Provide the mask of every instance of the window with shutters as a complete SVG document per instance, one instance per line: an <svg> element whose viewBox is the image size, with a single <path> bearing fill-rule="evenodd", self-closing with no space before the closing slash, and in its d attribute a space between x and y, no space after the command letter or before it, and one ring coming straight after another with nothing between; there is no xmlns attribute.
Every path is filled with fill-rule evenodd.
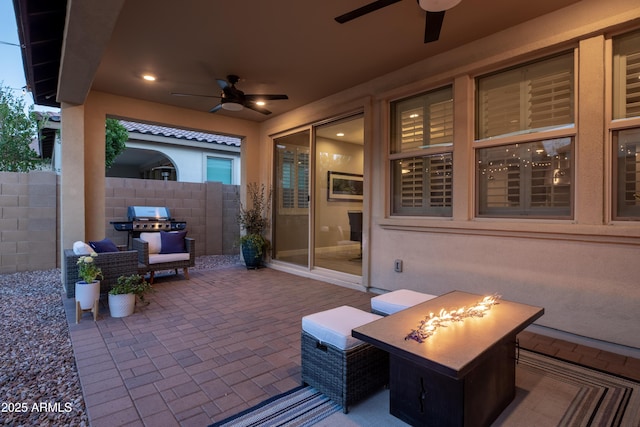
<svg viewBox="0 0 640 427"><path fill-rule="evenodd" d="M477 177L479 200L478 215L511 216L517 215L534 217L543 216L570 217L571 211L572 154L573 146L573 138L568 137L520 144L513 144L481 149L477 151Z"/></svg>
<svg viewBox="0 0 640 427"><path fill-rule="evenodd" d="M571 125L574 123L574 77L573 52L492 75L481 77L477 81L477 139L481 140L496 137L527 133Z"/></svg>
<svg viewBox="0 0 640 427"><path fill-rule="evenodd" d="M612 195L612 218L618 220L629 220L636 221L640 220L640 71L640 31L613 38L613 74L612 107L614 121L609 125L612 135L613 162L612 173L613 190Z"/></svg>
<svg viewBox="0 0 640 427"><path fill-rule="evenodd" d="M614 39L613 44L613 105L613 119L622 119L636 117L640 117L640 32L630 34L620 37Z"/></svg>
<svg viewBox="0 0 640 427"><path fill-rule="evenodd" d="M451 86L445 88L393 102L391 106L391 148L390 153L392 186L391 209L392 215L441 216L452 216L452 157L453 135L453 98Z"/></svg>
<svg viewBox="0 0 640 427"><path fill-rule="evenodd" d="M306 213L309 206L309 152L308 148L298 147L293 147L278 152L281 157L279 164L281 168L279 172L282 190L278 200L281 214L293 214L302 212Z"/></svg>
<svg viewBox="0 0 640 427"><path fill-rule="evenodd" d="M478 216L511 217L540 217L571 218L573 202L573 155L575 142L574 109L574 57L572 52L477 78L476 115L476 207ZM490 140L492 147L482 146Z"/></svg>
<svg viewBox="0 0 640 427"><path fill-rule="evenodd" d="M640 128L615 131L614 134L613 145L615 152L613 156L615 160L614 170L615 172L614 219L631 220L640 220Z"/></svg>

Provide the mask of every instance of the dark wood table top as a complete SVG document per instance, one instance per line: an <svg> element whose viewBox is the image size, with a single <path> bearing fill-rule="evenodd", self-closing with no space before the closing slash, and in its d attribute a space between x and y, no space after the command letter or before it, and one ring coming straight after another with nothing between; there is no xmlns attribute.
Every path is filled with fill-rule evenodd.
<svg viewBox="0 0 640 427"><path fill-rule="evenodd" d="M438 328L434 335L427 338L421 343L411 339L404 339L412 330L417 329L420 323L431 313L438 315L442 309L449 311L471 306L482 300L485 296L459 291L454 291L359 327L352 330L352 336L384 350L393 355L404 358L416 364L454 378L462 378L476 365L480 363L492 347L501 343L507 338L515 339L515 335L544 314L544 308L508 301L500 299L483 317L470 317L458 322L451 322L445 327Z"/></svg>

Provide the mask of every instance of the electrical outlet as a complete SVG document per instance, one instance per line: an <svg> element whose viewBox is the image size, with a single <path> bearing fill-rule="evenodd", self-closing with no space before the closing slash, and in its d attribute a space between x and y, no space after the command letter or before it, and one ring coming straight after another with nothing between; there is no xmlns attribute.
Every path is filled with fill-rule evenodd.
<svg viewBox="0 0 640 427"><path fill-rule="evenodd" d="M394 271L397 272L402 272L403 270L403 261L399 259L396 259L394 262Z"/></svg>

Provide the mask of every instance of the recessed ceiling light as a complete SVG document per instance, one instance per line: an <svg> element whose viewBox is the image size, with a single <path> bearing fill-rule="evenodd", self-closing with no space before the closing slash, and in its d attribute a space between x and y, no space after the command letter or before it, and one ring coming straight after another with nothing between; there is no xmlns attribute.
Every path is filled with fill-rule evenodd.
<svg viewBox="0 0 640 427"><path fill-rule="evenodd" d="M258 101L257 100L256 105L261 106L263 106L267 104L263 101Z"/></svg>
<svg viewBox="0 0 640 427"><path fill-rule="evenodd" d="M344 135L344 133L340 132L336 134L338 137L343 137Z"/></svg>
<svg viewBox="0 0 640 427"><path fill-rule="evenodd" d="M156 79L156 77L152 75L148 74L146 74L142 76L144 80L149 81L155 81Z"/></svg>

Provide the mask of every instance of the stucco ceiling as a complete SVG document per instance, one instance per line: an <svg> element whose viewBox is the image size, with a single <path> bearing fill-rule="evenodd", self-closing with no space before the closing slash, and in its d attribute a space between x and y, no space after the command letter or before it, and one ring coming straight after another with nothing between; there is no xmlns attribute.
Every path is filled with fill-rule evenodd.
<svg viewBox="0 0 640 427"><path fill-rule="evenodd" d="M67 23L61 69L65 77L58 88L57 101L79 103L89 89L202 111L207 111L219 102L214 98L173 96L172 92L219 96L216 79L223 79L229 74L237 74L241 79L237 86L246 93L285 93L289 100L273 101L266 107L274 113L269 117L250 110L214 113L260 121L368 81L419 61L574 3L579 0L539 0L532 2L505 0L464 0L446 13L439 42L423 44L425 14L414 0L404 0L345 24L336 23L335 17L368 3L370 0L329 0L321 1L275 0L264 1L246 0L223 1L219 0L151 0L119 1L86 0L70 3L71 24ZM157 80L150 84L140 78L145 72L157 75ZM27 0L13 0L18 6ZM23 14L23 20L29 20L28 14ZM32 65L37 62L33 53Z"/></svg>

